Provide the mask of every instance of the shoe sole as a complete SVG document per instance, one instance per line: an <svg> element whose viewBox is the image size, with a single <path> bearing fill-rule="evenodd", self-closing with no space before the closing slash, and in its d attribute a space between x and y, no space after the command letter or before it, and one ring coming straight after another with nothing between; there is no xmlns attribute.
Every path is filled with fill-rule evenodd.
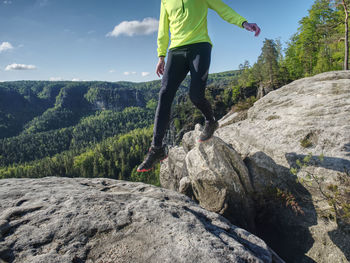
<svg viewBox="0 0 350 263"><path fill-rule="evenodd" d="M153 169L154 167L149 168L151 169L143 169L141 170L137 169L137 172L147 172ZM160 162L162 162L168 157L167 155L164 159L160 160Z"/></svg>
<svg viewBox="0 0 350 263"><path fill-rule="evenodd" d="M153 169L153 167L149 169L136 170L138 171L136 172L147 172Z"/></svg>
<svg viewBox="0 0 350 263"><path fill-rule="evenodd" d="M167 156L163 159L159 161L162 162L166 159L167 159L168 156Z"/></svg>
<svg viewBox="0 0 350 263"><path fill-rule="evenodd" d="M198 142L203 142L207 141L212 138L213 138L213 135L212 136L205 140L200 140L199 138ZM213 134L214 134L214 132L219 128L219 124L218 127L214 130Z"/></svg>
<svg viewBox="0 0 350 263"><path fill-rule="evenodd" d="M199 138L198 142L203 142L207 141L213 137L213 136L205 140L200 140Z"/></svg>

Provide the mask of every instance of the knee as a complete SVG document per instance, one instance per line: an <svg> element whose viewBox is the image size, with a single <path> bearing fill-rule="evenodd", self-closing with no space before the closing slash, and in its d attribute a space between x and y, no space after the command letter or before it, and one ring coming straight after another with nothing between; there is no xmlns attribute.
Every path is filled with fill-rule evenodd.
<svg viewBox="0 0 350 263"><path fill-rule="evenodd" d="M159 92L159 102L162 106L163 107L171 107L172 102L175 96L176 91L175 90L173 86L172 86L166 85L168 86L162 86L162 87Z"/></svg>
<svg viewBox="0 0 350 263"><path fill-rule="evenodd" d="M159 99L161 100L168 99L172 96L171 95L170 89L168 85L163 85L159 92Z"/></svg>

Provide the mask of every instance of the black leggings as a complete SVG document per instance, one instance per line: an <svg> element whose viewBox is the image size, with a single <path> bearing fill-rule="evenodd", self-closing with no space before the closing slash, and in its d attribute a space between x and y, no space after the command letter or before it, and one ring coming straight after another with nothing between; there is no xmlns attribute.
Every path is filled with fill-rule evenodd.
<svg viewBox="0 0 350 263"><path fill-rule="evenodd" d="M161 146L163 138L168 127L170 116L172 103L176 93L181 83L190 70L191 78L189 96L192 102L202 113L207 121L213 121L213 112L210 104L205 97L205 89L209 70L211 55L211 44L207 42L202 42L169 49L168 57L164 71L164 73L161 84L162 86L160 90L158 104L155 115L153 135L153 140L152 144L156 146Z"/></svg>

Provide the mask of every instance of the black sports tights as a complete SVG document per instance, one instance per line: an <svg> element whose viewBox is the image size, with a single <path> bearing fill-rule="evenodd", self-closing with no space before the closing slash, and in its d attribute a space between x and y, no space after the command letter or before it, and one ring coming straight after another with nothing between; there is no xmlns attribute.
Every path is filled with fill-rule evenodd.
<svg viewBox="0 0 350 263"><path fill-rule="evenodd" d="M189 96L192 102L202 113L207 121L213 121L213 112L210 104L205 97L205 89L209 70L211 55L211 44L207 42L198 43L173 48L169 50L166 64L161 84L162 84L159 94L158 104L155 115L153 135L153 140L152 144L156 146L161 146L163 138L169 123L172 102L181 83L190 70L191 78Z"/></svg>

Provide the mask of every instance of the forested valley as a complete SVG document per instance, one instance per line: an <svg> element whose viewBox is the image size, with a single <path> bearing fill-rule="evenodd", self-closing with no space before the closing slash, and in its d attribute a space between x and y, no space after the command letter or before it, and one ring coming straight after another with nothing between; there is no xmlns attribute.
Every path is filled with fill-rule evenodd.
<svg viewBox="0 0 350 263"><path fill-rule="evenodd" d="M85 82L57 81L17 81L0 83L0 178L23 177L65 176L70 177L103 177L144 182L159 185L159 165L149 173L136 173L136 168L143 159L150 145L153 131L153 122L161 81L156 81L137 83L127 82L103 82L99 81ZM259 56L253 66L247 61L243 61L238 70L209 74L206 96L213 106L216 118L220 118L230 111L238 111L248 109L259 98L276 89L297 79L328 71L345 69L348 64L346 57L347 43L344 9L342 5L335 5L336 1L316 0L308 15L299 22L299 29L286 44L277 39L265 39ZM181 85L174 100L169 131L165 139L166 143L172 145L180 144L184 133L194 128L195 123L203 123L204 119L201 113L191 102L188 96L188 91L191 76L187 76Z"/></svg>

